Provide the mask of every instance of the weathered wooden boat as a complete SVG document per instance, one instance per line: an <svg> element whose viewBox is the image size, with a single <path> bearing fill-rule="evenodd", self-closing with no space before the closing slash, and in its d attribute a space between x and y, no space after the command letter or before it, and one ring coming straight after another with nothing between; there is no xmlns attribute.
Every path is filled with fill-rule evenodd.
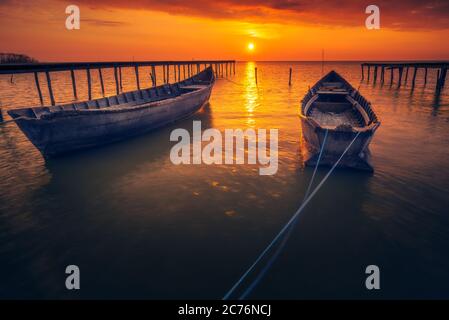
<svg viewBox="0 0 449 320"><path fill-rule="evenodd" d="M160 86L123 93L113 96L92 100L53 106L23 108L8 110L9 114L28 138L40 151L47 158L74 151L106 144L121 140L150 131L189 116L202 107L209 99L215 79L211 66L191 78L172 84L165 84Z"/></svg>
<svg viewBox="0 0 449 320"><path fill-rule="evenodd" d="M320 164L331 166L335 163L359 132L359 135L337 166L373 171L370 159L369 145L377 128L381 125L369 102L341 76L336 71L331 71L315 84L304 97L300 111L300 117L302 124L302 132L307 145L308 153L305 164L311 166L316 165L326 132L328 130Z"/></svg>

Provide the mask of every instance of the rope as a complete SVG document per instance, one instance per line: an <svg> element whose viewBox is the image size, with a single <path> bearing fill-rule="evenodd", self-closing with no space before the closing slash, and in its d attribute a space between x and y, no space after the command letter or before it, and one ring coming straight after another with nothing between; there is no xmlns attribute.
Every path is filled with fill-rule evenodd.
<svg viewBox="0 0 449 320"><path fill-rule="evenodd" d="M295 219L281 243L278 247L276 251L256 278L253 282L245 291L240 297L239 300L245 299L252 291L257 285L260 281L265 275L277 259L282 250L285 246L288 240L298 221L298 219ZM325 135L323 141L315 167L312 176L305 194L303 200L307 199L314 181L315 176L322 156L327 138L328 133L328 129L325 129Z"/></svg>
<svg viewBox="0 0 449 320"><path fill-rule="evenodd" d="M343 152L341 155L318 185L312 192L309 197L306 198L298 209L291 218L276 236L255 261L250 267L241 277L227 293L222 299L226 301L235 290L243 281L265 255L279 239L295 220L306 206L327 180L331 174L337 166L343 157L353 144L356 140L360 134L358 131L354 138ZM264 273L261 273L256 279L253 283L244 293L240 298L241 299L247 296L257 283L256 281L261 279ZM268 270L268 267L261 271ZM322 147L323 150L324 143Z"/></svg>

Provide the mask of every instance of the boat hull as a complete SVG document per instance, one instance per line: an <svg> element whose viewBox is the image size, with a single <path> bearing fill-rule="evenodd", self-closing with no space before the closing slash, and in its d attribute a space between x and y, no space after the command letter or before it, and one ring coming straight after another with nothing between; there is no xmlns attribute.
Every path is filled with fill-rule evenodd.
<svg viewBox="0 0 449 320"><path fill-rule="evenodd" d="M372 172L373 170L370 159L369 145L378 126L377 125L360 132L357 138L340 161L337 167L356 169ZM334 165L357 134L357 131L353 130L346 131L329 129L322 155L319 164L325 166L332 166ZM325 137L325 129L315 125L315 123L306 117L301 117L302 129L303 137L306 143L307 151L305 165L310 166L315 166L318 160L320 151Z"/></svg>
<svg viewBox="0 0 449 320"><path fill-rule="evenodd" d="M28 138L46 158L50 158L75 151L107 144L148 132L187 117L199 110L209 99L212 88L212 84L201 89L168 99L137 106L131 108L88 110L77 111L73 114L64 114L46 119L17 119L16 123Z"/></svg>

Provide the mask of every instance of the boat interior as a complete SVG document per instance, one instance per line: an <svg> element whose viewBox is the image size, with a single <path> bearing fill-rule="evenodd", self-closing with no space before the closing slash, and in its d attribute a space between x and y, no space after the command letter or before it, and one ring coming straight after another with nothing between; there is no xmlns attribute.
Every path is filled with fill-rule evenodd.
<svg viewBox="0 0 449 320"><path fill-rule="evenodd" d="M70 111L87 110L95 110L107 108L123 108L146 104L159 101L177 97L183 94L198 90L213 83L213 72L207 69L202 72L188 79L172 84L166 84L155 87L121 93L122 94L91 100L51 106L33 107L10 110L8 113L14 118L20 117L39 118L43 115L49 115L55 113Z"/></svg>
<svg viewBox="0 0 449 320"><path fill-rule="evenodd" d="M327 127L337 127L341 126L362 127L366 126L368 124L369 120L363 110L354 99L353 100L342 82L323 82L316 92L317 94L308 107L306 115L314 119L320 126Z"/></svg>

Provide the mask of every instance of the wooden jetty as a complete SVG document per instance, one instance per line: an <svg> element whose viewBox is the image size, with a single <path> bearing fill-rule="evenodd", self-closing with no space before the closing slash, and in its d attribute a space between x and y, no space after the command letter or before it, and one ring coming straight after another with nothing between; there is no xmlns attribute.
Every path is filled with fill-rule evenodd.
<svg viewBox="0 0 449 320"><path fill-rule="evenodd" d="M409 69L413 69L413 73L411 82L412 90L415 86L416 78L418 69L424 70L424 84L427 84L428 69L432 69L437 70L436 93L439 94L444 87L448 68L449 68L449 62L370 62L361 64L361 77L363 81L365 78L365 68L367 72L367 80L370 81L371 69L373 69L373 83L376 83L379 71L380 71L380 82L385 83L385 71L390 69L390 85L392 85L394 80L394 70L398 70L398 87L402 86L404 69L405 69L405 77L404 84L408 82Z"/></svg>
<svg viewBox="0 0 449 320"><path fill-rule="evenodd" d="M30 73L34 74L35 83L41 105L43 105L44 101L41 88L39 81L39 73L45 73L50 102L53 107L56 104L51 79L51 72L70 71L73 90L73 96L76 101L78 95L74 70L86 70L89 100L92 100L92 90L91 71L98 70L100 79L101 91L105 96L102 69L113 69L116 89L114 94L118 95L122 89L122 68L129 67L134 68L136 83L136 89L140 89L139 67L151 67L151 73L150 75L153 87L157 86L156 71L157 67L162 68L163 74L163 83L169 83L171 79L177 82L190 77L209 67L214 70L216 78L225 77L231 74L235 74L235 60L191 60L187 61L132 61L110 62L75 62L53 63L2 64L0 64L0 74L9 74ZM183 69L183 73L181 73L181 65Z"/></svg>

